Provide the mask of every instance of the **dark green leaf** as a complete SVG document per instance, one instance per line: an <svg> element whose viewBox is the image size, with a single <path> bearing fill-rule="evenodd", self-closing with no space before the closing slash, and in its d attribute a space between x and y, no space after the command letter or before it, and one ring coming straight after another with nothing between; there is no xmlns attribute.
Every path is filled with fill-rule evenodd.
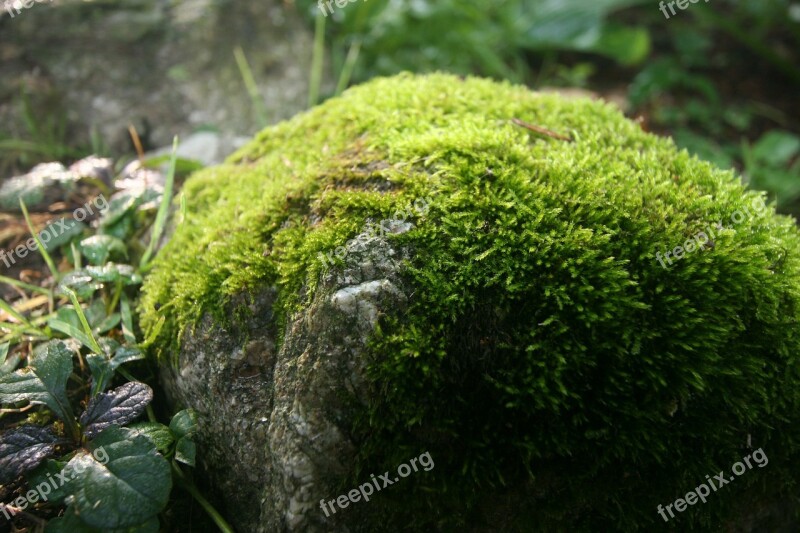
<svg viewBox="0 0 800 533"><path fill-rule="evenodd" d="M161 453L167 453L174 442L173 434L167 426L156 422L141 422L127 427L139 434L141 434L150 439Z"/></svg>
<svg viewBox="0 0 800 533"><path fill-rule="evenodd" d="M47 225L39 234L41 240L44 248L48 251L56 249L60 246L67 244L72 239L77 236L81 235L87 226L83 223L70 218L64 218Z"/></svg>
<svg viewBox="0 0 800 533"><path fill-rule="evenodd" d="M94 292L102 287L102 284L93 279L89 273L81 269L69 273L64 276L58 286L56 292L60 294L66 294L65 289L69 289L75 292L80 298L87 299L91 297Z"/></svg>
<svg viewBox="0 0 800 533"><path fill-rule="evenodd" d="M79 329L82 327L78 316L73 306L68 304L58 308L54 318L66 323L70 324Z"/></svg>
<svg viewBox="0 0 800 533"><path fill-rule="evenodd" d="M93 331L97 334L102 334L107 332L116 327L120 322L121 317L119 313L113 313L107 317L96 326Z"/></svg>
<svg viewBox="0 0 800 533"><path fill-rule="evenodd" d="M778 168L785 166L800 153L800 137L789 132L777 131L769 131L761 137L753 147L753 156L760 162L766 163L770 166Z"/></svg>
<svg viewBox="0 0 800 533"><path fill-rule="evenodd" d="M103 354L88 354L86 357L88 363L93 377L92 396L104 390L113 376L117 368L126 363L131 361L143 359L144 355L138 348L131 346L121 346L116 340L105 337L98 341L102 349Z"/></svg>
<svg viewBox="0 0 800 533"><path fill-rule="evenodd" d="M48 459L26 476L29 487L34 488L39 492L43 500L47 501L55 505L60 505L63 501L67 494L64 487L64 483L59 475L63 470L67 463L66 461L60 461L52 459Z"/></svg>
<svg viewBox="0 0 800 533"><path fill-rule="evenodd" d="M188 465L194 467L195 465L196 445L189 437L181 437L176 444L175 459L180 462Z"/></svg>
<svg viewBox="0 0 800 533"><path fill-rule="evenodd" d="M71 420L73 416L66 393L66 383L72 372L72 353L61 340L53 340L37 347L34 351L31 363L28 367L0 377L0 403L14 403L26 400L35 404L46 404L61 420Z"/></svg>
<svg viewBox="0 0 800 533"><path fill-rule="evenodd" d="M56 446L60 441L59 437L54 433L51 427L46 427L30 425L26 425L7 431L0 436L0 484L8 484L22 474L35 468L47 458L54 454Z"/></svg>
<svg viewBox="0 0 800 533"><path fill-rule="evenodd" d="M130 192L124 191L113 195L109 202L109 207L100 219L100 227L107 227L118 222L130 212L136 208L141 202L140 198Z"/></svg>
<svg viewBox="0 0 800 533"><path fill-rule="evenodd" d="M90 527L81 520L75 512L74 507L68 507L62 517L58 517L49 521L45 528L45 533L102 533L98 529Z"/></svg>
<svg viewBox="0 0 800 533"><path fill-rule="evenodd" d="M82 309L83 312L89 324L93 328L103 322L107 317L106 308L104 303L100 297L91 301L90 305Z"/></svg>
<svg viewBox="0 0 800 533"><path fill-rule="evenodd" d="M158 533L160 530L160 525L158 517L154 516L148 520L144 523L133 527L128 528L111 530L109 533Z"/></svg>
<svg viewBox="0 0 800 533"><path fill-rule="evenodd" d="M106 282L116 282L121 281L125 285L140 284L142 280L141 276L136 272L132 266L125 264L108 263L103 266L88 266L85 270L95 281Z"/></svg>
<svg viewBox="0 0 800 533"><path fill-rule="evenodd" d="M174 415L169 426L174 435L179 438L187 436L192 436L195 432L197 428L197 413L192 409L185 409Z"/></svg>
<svg viewBox="0 0 800 533"><path fill-rule="evenodd" d="M9 343L0 344L0 376L8 374L14 371L20 360L20 356L16 354L12 354L12 356L8 358L8 353Z"/></svg>
<svg viewBox="0 0 800 533"><path fill-rule="evenodd" d="M517 40L521 47L536 49L560 48L599 53L628 64L643 60L649 50L649 35L645 29L630 29L617 24L605 26L605 21L614 11L637 4L645 4L645 0L607 0L588 3L581 0L542 0L531 7L531 16L525 19L529 23L523 36Z"/></svg>
<svg viewBox="0 0 800 533"><path fill-rule="evenodd" d="M166 506L172 483L169 463L157 452L153 443L146 437L126 428L112 427L102 432L89 446L91 454L82 450L70 461L65 470L75 477L66 483L70 494L66 502L74 506L82 521L90 525L104 530L134 527L155 517ZM106 458L105 464L97 458Z"/></svg>
<svg viewBox="0 0 800 533"><path fill-rule="evenodd" d="M127 257L127 249L123 241L115 237L108 235L94 235L81 241L79 245L80 251L92 265L104 265L112 254L120 258Z"/></svg>
<svg viewBox="0 0 800 533"><path fill-rule="evenodd" d="M92 385L90 395L93 396L103 391L113 377L114 373L110 360L106 355L90 353L86 356L86 360L92 375Z"/></svg>
<svg viewBox="0 0 800 533"><path fill-rule="evenodd" d="M593 51L606 56L614 58L623 65L633 65L642 62L648 55L650 51L650 38L646 28L630 28L615 24L608 24L603 29L599 38L592 48Z"/></svg>
<svg viewBox="0 0 800 533"><path fill-rule="evenodd" d="M153 397L153 390L147 385L140 382L130 382L106 393L101 393L95 396L90 400L85 412L80 416L80 422L84 428L84 432L89 438L93 438L102 431L113 425L123 426L138 417L145 409Z"/></svg>
<svg viewBox="0 0 800 533"><path fill-rule="evenodd" d="M112 361L112 367L115 369L123 364L131 361L144 359L144 355L139 349L134 346L122 345L115 352Z"/></svg>

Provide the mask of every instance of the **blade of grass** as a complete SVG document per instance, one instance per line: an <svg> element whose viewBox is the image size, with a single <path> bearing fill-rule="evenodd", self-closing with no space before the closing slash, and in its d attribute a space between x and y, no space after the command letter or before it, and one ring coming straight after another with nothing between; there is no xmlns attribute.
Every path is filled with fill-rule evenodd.
<svg viewBox="0 0 800 533"><path fill-rule="evenodd" d="M117 280L114 293L111 301L106 309L106 314L109 315L113 312L117 305L119 301L122 291L122 280Z"/></svg>
<svg viewBox="0 0 800 533"><path fill-rule="evenodd" d="M16 333L22 333L29 332L35 335L47 337L46 333L36 327L8 303L1 299L0 300L0 309L4 310L11 316L20 322L19 325L8 322L0 322L0 327L10 330Z"/></svg>
<svg viewBox="0 0 800 533"><path fill-rule="evenodd" d="M126 341L132 344L136 343L135 333L134 335L132 316L130 308L130 304L126 294L123 292L120 299L120 310L122 325L122 332Z"/></svg>
<svg viewBox="0 0 800 533"><path fill-rule="evenodd" d="M49 323L50 328L60 332L79 341L90 350L95 351L92 340L82 331L71 324L57 319L52 319Z"/></svg>
<svg viewBox="0 0 800 533"><path fill-rule="evenodd" d="M0 150L11 151L25 152L43 154L49 153L49 148L30 141L26 141L15 139L4 139L0 141Z"/></svg>
<svg viewBox="0 0 800 533"><path fill-rule="evenodd" d="M147 248L144 253L140 262L140 270L145 271L149 265L150 258L156 245L160 238L166 223L170 202L171 204L176 164L178 142L178 138L176 135L173 141L173 149L168 172L165 181L164 191L154 224L150 241Z"/></svg>
<svg viewBox="0 0 800 533"><path fill-rule="evenodd" d="M348 86L360 52L361 44L360 39L353 42L350 47L337 84L336 93L337 96L341 94Z"/></svg>
<svg viewBox="0 0 800 533"><path fill-rule="evenodd" d="M1 344L0 345L0 375L6 374L14 371L14 370L21 360L21 357L17 352L8 357L8 351L11 343L6 342Z"/></svg>
<svg viewBox="0 0 800 533"><path fill-rule="evenodd" d="M34 328L33 329L26 325L19 325L8 322L2 322L0 325L0 329L2 329L10 331L0 342L6 342L19 337L26 335L38 338L42 338L46 339L49 338L45 333Z"/></svg>
<svg viewBox="0 0 800 533"><path fill-rule="evenodd" d="M161 316L158 320L156 324L151 331L149 335L138 347L142 349L145 349L151 345L155 341L159 334L163 326L165 321L165 317Z"/></svg>
<svg viewBox="0 0 800 533"><path fill-rule="evenodd" d="M261 129L269 125L263 100L260 94L251 69L241 46L237 46L234 50L234 54L236 62L255 111L257 120Z"/></svg>
<svg viewBox="0 0 800 533"><path fill-rule="evenodd" d="M39 327L56 315L54 312L28 321L29 324L33 326L32 330L27 334L45 339L49 339L53 337L49 334L49 329L40 329ZM11 322L0 322L0 327L14 331L16 333L10 333L4 336L0 341L1 342L7 342L13 339L15 335L27 332L28 331L27 326L23 325L12 324Z"/></svg>
<svg viewBox="0 0 800 533"><path fill-rule="evenodd" d="M49 268L56 282L60 281L60 275L56 266L40 239L33 226L29 216L28 211L23 199L20 197L20 205L27 225L37 245L39 251Z"/></svg>
<svg viewBox="0 0 800 533"><path fill-rule="evenodd" d="M0 299L0 309L5 311L14 318L24 325L32 327L28 320L9 304L4 300Z"/></svg>
<svg viewBox="0 0 800 533"><path fill-rule="evenodd" d="M86 334L90 343L88 347L98 354L104 353L95 339L91 328L75 293L71 289L65 288L64 291L70 299L73 305Z"/></svg>
<svg viewBox="0 0 800 533"><path fill-rule="evenodd" d="M317 104L319 100L322 78L324 54L325 23L326 17L317 12L315 24L315 34L309 88L309 94L308 107L310 108Z"/></svg>
<svg viewBox="0 0 800 533"><path fill-rule="evenodd" d="M26 128L29 134L34 138L39 137L39 129L38 122L35 118L30 100L24 86L20 88L20 93L21 115Z"/></svg>
<svg viewBox="0 0 800 533"><path fill-rule="evenodd" d="M82 261L80 252L78 251L74 241L73 240L70 244L73 260L73 265L76 270L82 269Z"/></svg>
<svg viewBox="0 0 800 533"><path fill-rule="evenodd" d="M19 333L15 332L16 333L10 333L1 338L0 342L12 342L16 343L22 340L26 342L45 341L50 339L51 337L44 335L40 335Z"/></svg>
<svg viewBox="0 0 800 533"><path fill-rule="evenodd" d="M0 275L0 283L5 283L23 289L33 292L37 292L46 295L50 295L51 291L42 287L37 286L26 283L15 279Z"/></svg>

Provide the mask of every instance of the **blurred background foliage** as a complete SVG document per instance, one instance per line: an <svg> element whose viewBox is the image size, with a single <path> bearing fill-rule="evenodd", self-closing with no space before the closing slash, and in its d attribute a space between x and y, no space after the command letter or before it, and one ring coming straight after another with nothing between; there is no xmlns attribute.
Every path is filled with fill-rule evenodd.
<svg viewBox="0 0 800 533"><path fill-rule="evenodd" d="M536 88L553 87L585 88L617 103L632 117L642 117L648 130L673 137L678 145L723 167L736 167L755 188L769 190L782 210L800 215L800 148L798 100L800 85L800 3L787 0L740 1L714 0L692 4L667 19L653 0L372 0L355 2L327 17L326 37L333 71L348 73L352 61L352 82L406 70L417 72L440 70L509 80ZM297 1L310 20L318 14L318 5L310 0Z"/></svg>
<svg viewBox="0 0 800 533"><path fill-rule="evenodd" d="M299 11L309 30L315 33L314 61L308 77L310 105L340 92L348 86L374 77L403 71L424 72L439 70L505 79L537 88L581 89L617 103L631 118L639 118L646 129L673 137L678 145L721 166L736 168L753 187L768 190L784 212L800 215L800 128L798 124L798 95L800 91L800 3L789 0L714 0L692 4L666 19L655 0L355 0L323 17L315 0L284 0L284 8ZM65 126L64 114L55 107L32 107L22 92L16 99L25 123L24 136L0 132L0 169L20 169L45 160L77 158L91 153L108 152L101 136L92 134L78 146ZM230 60L238 67L245 90L235 96L263 123L270 97L259 92L256 82L267 75L268 67L251 64L236 43L231 43ZM325 87L323 71L331 73L335 83Z"/></svg>

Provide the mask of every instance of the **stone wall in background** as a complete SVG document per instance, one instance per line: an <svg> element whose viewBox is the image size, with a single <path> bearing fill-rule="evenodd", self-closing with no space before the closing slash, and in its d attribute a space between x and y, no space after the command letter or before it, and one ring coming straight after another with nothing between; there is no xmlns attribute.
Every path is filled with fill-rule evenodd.
<svg viewBox="0 0 800 533"><path fill-rule="evenodd" d="M217 140L202 147L208 162L219 160L236 147L239 138L248 136L265 125L291 116L306 106L313 35L291 1L236 2L231 0L198 0L188 1L142 0L99 1L55 0L22 7L22 0L8 0L22 9L11 17L0 0L0 135L24 140L32 137L25 120L24 99L40 130L39 136L67 137L70 145L92 146L104 148L112 153L131 152L132 146L126 126L133 123L148 149L169 145L174 134L184 137L201 129L218 132ZM263 112L260 116L248 93L233 54L236 47L242 46L263 100ZM62 136L57 129L63 123L68 127Z"/></svg>

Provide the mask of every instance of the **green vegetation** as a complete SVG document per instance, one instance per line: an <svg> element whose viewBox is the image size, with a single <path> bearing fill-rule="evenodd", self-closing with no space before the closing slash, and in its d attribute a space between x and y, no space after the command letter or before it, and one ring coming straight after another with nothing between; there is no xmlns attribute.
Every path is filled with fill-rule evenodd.
<svg viewBox="0 0 800 533"><path fill-rule="evenodd" d="M355 237L370 220L382 220L420 197L431 201L411 231L388 238L413 254L402 272L414 297L403 316L383 316L370 342L371 404L364 410L354 405L352 433L360 446L357 474L388 469L425 449L437 460L434 472L408 479L394 500L361 507L377 521L397 520L411 528L451 528L502 521L484 510L509 507L507 530L573 529L612 530L656 529L664 523L654 510L741 458L751 445L769 454L769 468L756 469L681 516L681 529L710 530L798 492L796 462L800 448L800 334L800 235L792 219L765 209L717 235L712 246L663 269L654 254L682 244L690 236L763 198L763 194L746 190L735 176L676 148L672 141L645 132L610 105L584 99L571 100L503 83L439 74L421 77L406 74L371 82L263 132L221 166L201 171L185 183L185 219L155 262L141 299L142 325L163 361L176 355L182 333L207 312L224 324L231 296L274 284L280 290L276 311L282 323L315 294L323 267L319 256Z"/></svg>
<svg viewBox="0 0 800 533"><path fill-rule="evenodd" d="M0 282L14 287L12 302L0 301L3 316L0 326L0 416L5 430L0 437L0 486L4 502L2 512L22 528L32 522L49 533L146 532L155 532L170 519L159 519L179 498L170 495L173 484L181 487L203 507L222 532L233 531L197 489L182 468L195 466L196 414L187 409L165 418L170 424L160 424L150 403L155 393L144 381L155 382L153 370L144 359L144 350L153 339L138 340L134 309L142 276L165 225L177 161L173 151L165 188L156 217L140 209L160 196L153 189L141 188L115 195L109 202L93 201L101 214L94 230L81 223L43 245L24 202L19 200L24 219L50 274L38 286L0 275ZM146 411L148 422L135 422Z"/></svg>
<svg viewBox="0 0 800 533"><path fill-rule="evenodd" d="M92 146L74 146L70 144L67 126L66 112L62 104L56 96L47 94L33 102L23 89L17 101L21 118L25 128L24 137L15 137L0 132L0 172L6 173L11 169L31 166L37 163L62 160L70 158L77 158L91 154L92 152L99 153L106 151L103 142L96 135L92 135Z"/></svg>
<svg viewBox="0 0 800 533"><path fill-rule="evenodd" d="M535 87L584 87L605 96L624 95L630 116L642 116L651 130L673 137L679 147L723 167L737 167L756 187L768 191L781 211L800 215L796 186L800 181L800 157L796 155L775 161L783 152L769 142L761 145L764 150L776 148L776 153L764 152L766 159L748 157L748 149L779 133L798 143L800 135L792 115L800 82L800 23L788 0L768 0L761 2L737 2L722 0L694 5L667 20L652 1L614 0L587 3L581 0L395 0L383 2L356 2L328 16L328 54L333 72L346 72L356 83L405 71L421 73L443 70L460 75L479 75L522 83ZM312 0L297 1L310 15L317 16L317 3ZM359 51L353 66L353 50Z"/></svg>
<svg viewBox="0 0 800 533"><path fill-rule="evenodd" d="M474 73L521 82L533 77L534 71L529 63L529 54L577 51L596 54L629 65L641 63L650 51L651 38L645 27L612 21L612 17L627 8L652 4L644 0L609 0L587 4L581 0L566 0L543 2L536 0L402 0L383 2L356 2L333 12L331 53L334 57L334 71L346 61L344 53L351 42L358 40L363 42L362 62L357 79L362 80L407 70L423 73L445 68L452 72L466 75ZM315 17L319 15L317 1L301 0L297 3Z"/></svg>

